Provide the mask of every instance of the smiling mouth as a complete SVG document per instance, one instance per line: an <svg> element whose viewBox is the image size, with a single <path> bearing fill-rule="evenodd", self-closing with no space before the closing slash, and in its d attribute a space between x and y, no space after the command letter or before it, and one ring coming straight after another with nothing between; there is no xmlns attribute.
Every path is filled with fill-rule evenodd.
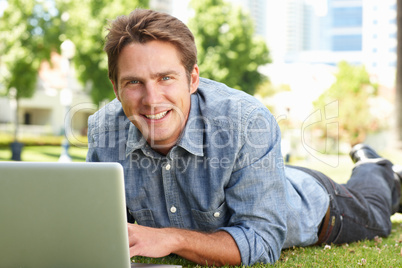
<svg viewBox="0 0 402 268"><path fill-rule="evenodd" d="M157 113L159 114L149 115L144 115L145 117L149 119L156 120L161 119L165 117L169 111L164 111L166 112Z"/></svg>

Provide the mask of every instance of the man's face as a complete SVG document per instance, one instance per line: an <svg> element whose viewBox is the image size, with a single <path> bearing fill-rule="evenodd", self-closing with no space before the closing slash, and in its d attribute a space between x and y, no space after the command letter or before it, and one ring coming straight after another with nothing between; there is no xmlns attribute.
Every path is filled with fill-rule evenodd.
<svg viewBox="0 0 402 268"><path fill-rule="evenodd" d="M178 53L174 45L167 42L157 41L151 41L144 44L132 43L124 47L121 52L118 59L118 75L117 84L113 83L114 90L117 97L121 103L125 114L130 120L141 132L151 147L163 154L166 154L174 146L186 124L190 108L190 95L196 91L199 83L199 72L196 64L194 68L189 82L186 75L186 71L180 60Z"/></svg>

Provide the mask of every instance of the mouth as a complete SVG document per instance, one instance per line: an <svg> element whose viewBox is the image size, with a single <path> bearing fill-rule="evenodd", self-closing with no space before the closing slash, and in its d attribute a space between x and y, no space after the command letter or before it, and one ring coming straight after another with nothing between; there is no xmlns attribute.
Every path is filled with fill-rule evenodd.
<svg viewBox="0 0 402 268"><path fill-rule="evenodd" d="M149 115L143 115L147 118L153 120L158 120L164 118L168 113L169 112L171 111L169 110L170 111L165 111L157 114Z"/></svg>

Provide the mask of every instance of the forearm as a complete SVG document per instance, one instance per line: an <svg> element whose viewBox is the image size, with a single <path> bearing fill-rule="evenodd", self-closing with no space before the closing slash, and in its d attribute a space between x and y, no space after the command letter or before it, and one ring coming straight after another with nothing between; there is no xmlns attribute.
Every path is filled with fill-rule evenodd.
<svg viewBox="0 0 402 268"><path fill-rule="evenodd" d="M172 228L154 228L146 227L135 224L128 224L130 251L130 256L141 256L158 258L174 253L184 258L202 265L212 265L216 266L231 265L239 265L241 261L240 253L236 243L230 234L224 231L220 231L213 233L201 233L201 232Z"/></svg>
<svg viewBox="0 0 402 268"><path fill-rule="evenodd" d="M231 265L240 265L241 261L240 253L236 243L230 234L224 231L220 231L208 234L193 231L174 229L180 242L178 250L174 252L172 252L184 258L202 265L212 265L216 266Z"/></svg>

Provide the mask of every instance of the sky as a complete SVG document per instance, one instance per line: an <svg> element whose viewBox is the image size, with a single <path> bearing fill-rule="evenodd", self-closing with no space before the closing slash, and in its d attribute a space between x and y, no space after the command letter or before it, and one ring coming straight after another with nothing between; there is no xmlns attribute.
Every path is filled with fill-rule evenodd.
<svg viewBox="0 0 402 268"><path fill-rule="evenodd" d="M8 5L7 0L0 0L0 16L2 16L4 11L7 7Z"/></svg>
<svg viewBox="0 0 402 268"><path fill-rule="evenodd" d="M189 12L189 4L190 0L172 0L173 4L173 10L172 15L185 23L187 23L192 14L193 13Z"/></svg>

